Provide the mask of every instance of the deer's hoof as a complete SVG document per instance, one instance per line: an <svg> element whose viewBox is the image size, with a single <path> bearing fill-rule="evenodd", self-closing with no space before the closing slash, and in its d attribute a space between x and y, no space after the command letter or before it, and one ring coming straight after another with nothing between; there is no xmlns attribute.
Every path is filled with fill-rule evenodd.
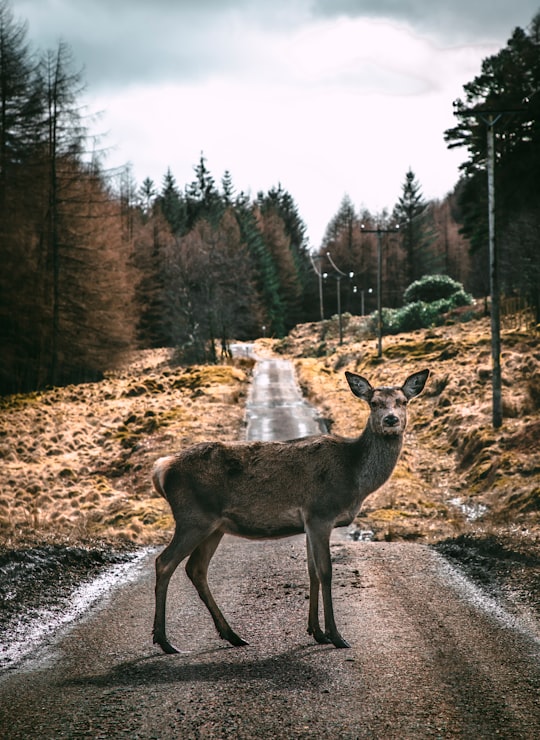
<svg viewBox="0 0 540 740"><path fill-rule="evenodd" d="M155 636L153 641L155 645L156 644L161 648L164 653L169 654L176 654L180 651L174 647L166 638L160 638Z"/></svg>
<svg viewBox="0 0 540 740"><path fill-rule="evenodd" d="M310 634L314 637L315 641L319 644L330 644L331 640L328 635L327 635L320 629L316 630L314 629L308 628L308 634Z"/></svg>
<svg viewBox="0 0 540 740"><path fill-rule="evenodd" d="M233 632L225 637L225 638L232 646L239 647L248 645L249 643L243 639L238 635Z"/></svg>
<svg viewBox="0 0 540 740"><path fill-rule="evenodd" d="M329 642L330 642L337 648L349 648L352 646L340 635L338 634L334 636L330 636Z"/></svg>

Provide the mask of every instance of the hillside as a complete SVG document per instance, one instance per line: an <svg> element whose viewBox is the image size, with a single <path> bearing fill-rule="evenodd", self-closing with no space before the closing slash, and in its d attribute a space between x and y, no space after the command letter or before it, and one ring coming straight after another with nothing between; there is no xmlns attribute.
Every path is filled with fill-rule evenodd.
<svg viewBox="0 0 540 740"><path fill-rule="evenodd" d="M153 492L150 480L151 465L161 455L173 452L183 446L210 438L233 440L241 437L244 420L244 398L249 382L250 362L239 363L235 366L195 366L188 368L174 366L168 349L139 352L123 369L100 382L75 385L0 399L0 455L4 481L0 496L0 550L47 543L87 545L96 542L145 544L166 540L173 522L167 504Z"/></svg>
<svg viewBox="0 0 540 740"><path fill-rule="evenodd" d="M509 610L537 608L540 591L540 401L539 352L537 338L517 328L506 330L503 337L504 427L496 433L490 427L490 371L489 328L485 320L385 338L383 361L377 360L374 339L366 337L359 319L349 319L343 346L338 346L335 322L326 322L322 340L320 324L299 326L284 341L258 340L258 354L278 353L294 361L302 388L335 433L354 436L363 425L368 411L346 388L343 372L346 368L365 375L375 384L400 384L410 372L429 366L432 374L425 393L411 403L404 455L389 483L367 500L356 523L356 538L382 540L400 539L431 543L500 599L502 593ZM120 371L101 381L0 399L0 459L4 475L0 498L0 599L3 629L24 613L32 614L37 606L63 604L77 584L124 555L122 550L169 541L173 523L167 504L151 488L150 469L158 456L206 439L234 440L244 438L244 408L252 362L236 360L234 365L177 367L167 349L139 353Z"/></svg>
<svg viewBox="0 0 540 740"><path fill-rule="evenodd" d="M322 339L320 323L298 326L286 339L271 344L271 349L293 359L305 393L328 420L334 434L356 435L367 419L367 407L352 397L344 379L345 369L365 375L375 385L400 384L409 373L427 367L432 371L425 393L411 403L409 424L404 454L390 482L367 501L358 520L359 531L371 532L375 539L405 538L432 541L470 531L501 529L515 532L538 532L540 522L540 353L537 336L517 325L502 331L503 398L504 426L496 432L491 427L491 366L489 321L483 319L383 338L383 359L377 359L375 341L365 336L364 324L357 317L346 318L343 346L338 346L336 322L326 322Z"/></svg>
<svg viewBox="0 0 540 740"><path fill-rule="evenodd" d="M338 346L336 323L326 321L322 340L320 324L300 325L285 340L258 340L259 353L276 353L293 359L304 393L326 419L333 433L355 436L367 419L367 407L351 396L344 378L345 368L364 375L375 384L400 384L409 373L427 366L432 372L424 395L412 402L404 454L390 482L367 501L358 520L358 536L376 539L404 538L431 542L472 531L502 531L535 537L540 528L540 351L537 337L517 327L503 331L504 426L496 433L491 427L489 326L486 319L384 338L384 358L378 361L374 340L365 336L361 320L348 318L343 345ZM172 363L169 350L139 352L123 369L102 381L0 399L0 457L5 477L0 497L0 547L4 549L42 543L128 542L140 544L163 541L173 525L165 502L153 494L149 478L152 463L158 456L204 439L234 440L244 437L244 400L249 385L250 363L236 361L235 365L178 367Z"/></svg>

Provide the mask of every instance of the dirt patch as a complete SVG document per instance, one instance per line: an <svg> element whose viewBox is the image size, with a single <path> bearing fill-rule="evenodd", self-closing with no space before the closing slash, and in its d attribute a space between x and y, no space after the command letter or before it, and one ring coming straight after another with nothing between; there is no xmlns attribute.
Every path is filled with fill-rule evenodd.
<svg viewBox="0 0 540 740"><path fill-rule="evenodd" d="M26 618L30 617L46 605L48 610L60 609L66 604L76 587L82 582L89 581L106 567L114 564L128 562L133 554L128 550L120 551L102 547L85 548L77 547L43 546L33 548L0 552L0 632L5 636L14 622L20 620L23 609Z"/></svg>

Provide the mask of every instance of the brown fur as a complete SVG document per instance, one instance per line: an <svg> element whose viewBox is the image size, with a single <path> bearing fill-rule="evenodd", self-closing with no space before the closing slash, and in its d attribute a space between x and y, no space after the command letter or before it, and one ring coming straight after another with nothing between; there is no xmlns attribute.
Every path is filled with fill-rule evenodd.
<svg viewBox="0 0 540 740"><path fill-rule="evenodd" d="M331 569L329 538L333 527L350 525L367 496L379 488L390 476L399 457L406 425L407 401L421 392L430 372L426 370L410 376L402 387L384 387L373 389L366 379L351 373L345 373L352 393L371 404L371 415L360 437L352 439L324 435L286 442L202 443L175 455L162 458L156 462L153 477L154 487L170 504L176 523L174 539L156 560L156 608L154 624L154 640L166 652L177 652L165 635L165 610L168 582L179 563L189 555L186 571L211 614L220 636L235 645L246 644L231 628L214 601L207 583L208 564L224 533L255 539L284 537L305 532L307 536L308 568L310 577L310 601L308 630L319 643L331 642L337 647L349 646L336 629L331 596ZM319 627L318 600L322 588L326 632Z"/></svg>

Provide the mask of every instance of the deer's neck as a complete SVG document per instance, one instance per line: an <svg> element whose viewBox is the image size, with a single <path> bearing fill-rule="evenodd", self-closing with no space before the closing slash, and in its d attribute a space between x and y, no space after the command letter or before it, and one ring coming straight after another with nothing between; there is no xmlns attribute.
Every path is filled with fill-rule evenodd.
<svg viewBox="0 0 540 740"><path fill-rule="evenodd" d="M360 491L364 496L376 490L386 482L392 473L399 458L403 441L403 435L387 435L375 434L368 425L361 435L353 444L357 480Z"/></svg>

